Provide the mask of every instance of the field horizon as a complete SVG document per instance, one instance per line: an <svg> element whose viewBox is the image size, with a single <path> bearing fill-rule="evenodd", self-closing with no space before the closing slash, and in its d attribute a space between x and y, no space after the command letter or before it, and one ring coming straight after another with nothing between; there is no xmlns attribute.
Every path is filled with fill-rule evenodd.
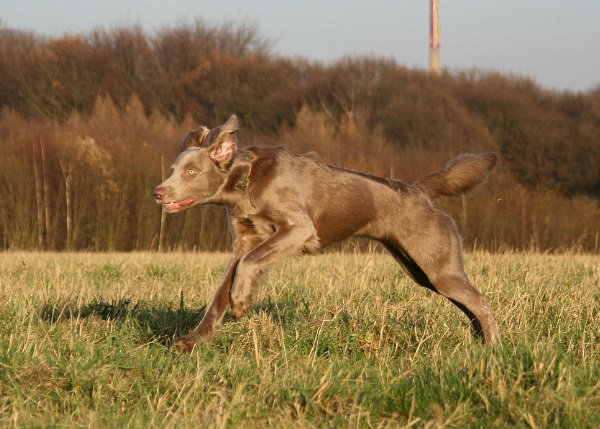
<svg viewBox="0 0 600 429"><path fill-rule="evenodd" d="M272 271L268 282L257 291L250 315L237 323L227 316L211 342L200 344L189 356L170 348L172 336L193 329L220 280L230 255L225 253L74 253L0 252L0 421L2 427L219 427L379 427L576 427L600 427L600 256L573 253L555 254L470 252L465 255L465 269L472 282L488 297L499 326L502 344L489 348L472 339L467 319L449 301L413 283L388 254L372 252L334 252L292 259Z"/></svg>

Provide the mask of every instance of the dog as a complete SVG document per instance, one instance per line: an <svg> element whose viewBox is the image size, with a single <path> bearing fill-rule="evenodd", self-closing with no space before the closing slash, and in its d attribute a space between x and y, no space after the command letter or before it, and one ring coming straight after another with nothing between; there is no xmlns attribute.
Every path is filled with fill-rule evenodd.
<svg viewBox="0 0 600 429"><path fill-rule="evenodd" d="M496 165L497 158L494 153L460 155L450 160L441 171L428 175L409 185L397 180L384 178L331 166L322 161L316 153L295 154L282 147L239 149L237 135L240 125L234 114L222 125L213 129L202 126L188 133L180 145L180 153L171 168L171 175L154 189L153 196L168 214L201 204L226 205L229 226L233 243L233 253L222 281L198 325L190 334L177 339L173 345L184 351L192 351L198 340L210 337L229 307L235 320L245 316L251 308L253 292L269 269L289 257L300 254L311 253L352 236L363 236L379 241L416 283L446 297L468 316L475 336L487 343L499 342L498 329L486 297L477 290L468 279L463 268L462 243L453 220L431 202L435 197L460 195L482 182Z"/></svg>

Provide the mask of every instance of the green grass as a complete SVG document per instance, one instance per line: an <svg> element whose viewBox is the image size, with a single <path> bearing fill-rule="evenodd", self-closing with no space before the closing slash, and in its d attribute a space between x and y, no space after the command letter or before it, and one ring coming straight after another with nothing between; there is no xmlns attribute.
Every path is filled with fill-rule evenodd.
<svg viewBox="0 0 600 429"><path fill-rule="evenodd" d="M466 256L466 269L471 279L489 297L500 327L502 346L485 347L472 340L466 318L445 299L413 284L387 255L339 253L293 259L274 271L255 297L255 309L240 323L226 318L214 341L198 348L189 356L168 347L173 334L193 328L221 277L229 256L220 254L76 254L2 253L0 257L0 427L184 428L275 427L295 428L348 427L529 427L600 428L600 257L580 255L490 254L477 253Z"/></svg>

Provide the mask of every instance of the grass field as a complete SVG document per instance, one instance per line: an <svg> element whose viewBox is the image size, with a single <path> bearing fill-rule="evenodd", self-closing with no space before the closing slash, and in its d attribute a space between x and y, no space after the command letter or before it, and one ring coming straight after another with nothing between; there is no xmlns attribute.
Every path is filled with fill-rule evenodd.
<svg viewBox="0 0 600 429"><path fill-rule="evenodd" d="M466 318L445 299L413 284L387 255L339 253L293 259L271 273L270 281L257 292L254 311L241 322L225 321L213 343L199 347L189 356L169 348L170 336L193 327L219 281L228 259L228 255L180 253L82 254L4 253L0 255L0 427L185 428L281 427L292 428L349 427L467 427L600 428L600 256L575 255L497 254L474 253L466 255L466 269L473 282L488 296L498 320L503 345L488 348L472 340Z"/></svg>

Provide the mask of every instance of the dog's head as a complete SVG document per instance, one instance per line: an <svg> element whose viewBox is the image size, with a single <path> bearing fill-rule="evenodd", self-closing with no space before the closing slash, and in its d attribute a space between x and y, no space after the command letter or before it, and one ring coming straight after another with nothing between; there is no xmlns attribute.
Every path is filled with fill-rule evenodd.
<svg viewBox="0 0 600 429"><path fill-rule="evenodd" d="M236 132L240 129L236 116L232 115L226 123L211 130L202 126L189 133L180 144L181 153L177 158L171 168L171 175L154 189L153 194L157 202L161 204L166 212L176 212L198 204L210 202L227 179L230 168L237 152L237 139Z"/></svg>

